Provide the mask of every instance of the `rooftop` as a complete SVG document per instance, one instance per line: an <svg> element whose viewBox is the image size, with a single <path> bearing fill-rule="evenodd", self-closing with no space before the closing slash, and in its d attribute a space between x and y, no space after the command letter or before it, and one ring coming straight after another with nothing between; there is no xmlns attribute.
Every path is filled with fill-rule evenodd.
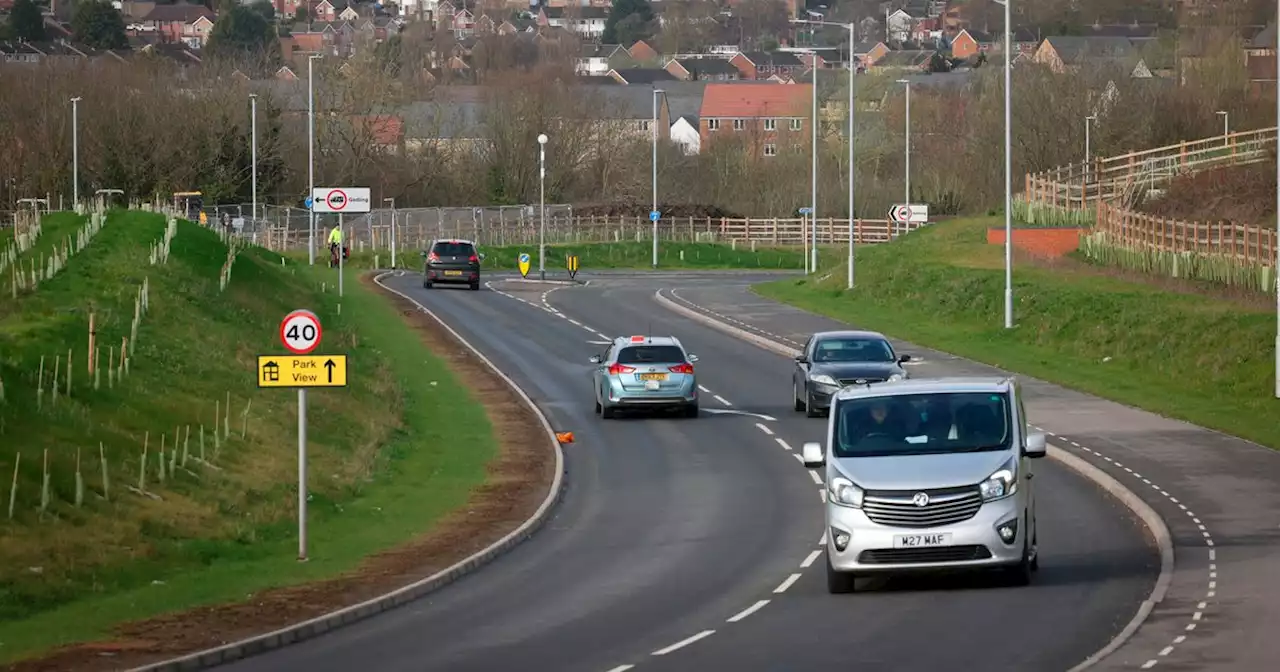
<svg viewBox="0 0 1280 672"><path fill-rule="evenodd" d="M851 386L841 389L836 395L836 400L845 400L914 394L942 393L947 394L981 392L995 392L1002 393L1010 390L1012 382L1011 377L973 377L911 378L890 383L881 383L865 386Z"/></svg>

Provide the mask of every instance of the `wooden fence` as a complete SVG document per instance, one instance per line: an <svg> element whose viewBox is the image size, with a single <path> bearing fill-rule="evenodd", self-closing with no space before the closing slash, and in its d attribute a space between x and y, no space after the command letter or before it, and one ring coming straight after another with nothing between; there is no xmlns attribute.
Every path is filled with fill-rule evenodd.
<svg viewBox="0 0 1280 672"><path fill-rule="evenodd" d="M549 217L542 231L537 218L520 221L448 223L422 221L398 213L395 229L397 246L401 249L423 249L435 238L463 238L473 240L482 246L537 245L542 233L547 244L630 242L652 241L653 223L645 217ZM659 239L664 241L748 244L769 247L808 246L814 228L819 245L849 243L850 225L848 218L819 218L816 223L794 218L666 218L658 222ZM389 250L392 230L389 217L365 217L349 223L346 236L354 250ZM307 248L307 229L288 226L268 226L256 231L246 231L243 235L252 236L255 242L277 251ZM855 244L874 244L888 242L904 233L920 228L922 224L897 224L887 220L858 219L854 223ZM328 231L327 227L317 234L318 245L323 246Z"/></svg>
<svg viewBox="0 0 1280 672"><path fill-rule="evenodd" d="M1143 191L1166 183L1175 177L1218 167L1266 161L1276 144L1277 129L1272 127L1217 136L1108 158L1097 158L1086 164L1081 162L1026 176L1023 197L1025 201L1069 209L1091 209L1096 203L1104 201L1128 205Z"/></svg>
<svg viewBox="0 0 1280 672"><path fill-rule="evenodd" d="M1277 243L1277 230L1222 221L1210 222L1193 222L1176 220L1123 209L1104 202L1098 202L1095 230L1107 232L1115 243L1125 247L1166 252L1189 252L1227 257L1246 265L1271 266L1276 265Z"/></svg>

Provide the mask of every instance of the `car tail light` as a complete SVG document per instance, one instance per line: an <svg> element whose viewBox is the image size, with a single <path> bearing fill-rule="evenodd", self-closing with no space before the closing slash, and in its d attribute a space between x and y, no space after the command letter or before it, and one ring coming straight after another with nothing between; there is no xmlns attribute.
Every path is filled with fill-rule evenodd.
<svg viewBox="0 0 1280 672"><path fill-rule="evenodd" d="M433 251L428 254L427 259L430 262L438 262L440 259L436 252Z"/></svg>
<svg viewBox="0 0 1280 672"><path fill-rule="evenodd" d="M611 375L617 375L625 373L631 373L635 371L634 367L617 364L613 364L608 369L608 373Z"/></svg>
<svg viewBox="0 0 1280 672"><path fill-rule="evenodd" d="M685 374L694 374L694 369L691 363L683 363L669 367L669 370L674 373Z"/></svg>
<svg viewBox="0 0 1280 672"><path fill-rule="evenodd" d="M471 263L478 263L479 261L477 254L473 254L469 257L468 261Z"/></svg>

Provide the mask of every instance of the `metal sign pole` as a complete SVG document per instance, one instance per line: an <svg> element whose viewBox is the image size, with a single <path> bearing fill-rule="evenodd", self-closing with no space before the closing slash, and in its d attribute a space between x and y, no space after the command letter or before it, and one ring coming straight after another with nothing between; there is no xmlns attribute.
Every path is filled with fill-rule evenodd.
<svg viewBox="0 0 1280 672"><path fill-rule="evenodd" d="M338 253L339 261L339 297L343 297L343 274L345 251L347 242L347 238L345 234L343 213L338 213L338 226L340 233L340 240Z"/></svg>
<svg viewBox="0 0 1280 672"><path fill-rule="evenodd" d="M306 389L298 389L298 545L298 561L307 561L307 452Z"/></svg>

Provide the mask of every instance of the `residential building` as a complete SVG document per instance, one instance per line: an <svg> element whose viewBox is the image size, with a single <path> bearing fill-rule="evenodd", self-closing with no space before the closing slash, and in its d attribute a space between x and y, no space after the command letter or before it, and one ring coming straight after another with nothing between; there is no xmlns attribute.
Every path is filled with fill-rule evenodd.
<svg viewBox="0 0 1280 672"><path fill-rule="evenodd" d="M628 52L631 57L636 63L641 64L659 61L662 55L652 46L642 40L636 42L628 48Z"/></svg>
<svg viewBox="0 0 1280 672"><path fill-rule="evenodd" d="M903 73L929 73L934 60L940 54L933 50L898 50L888 52L869 68L869 72L878 73L892 72Z"/></svg>
<svg viewBox="0 0 1280 672"><path fill-rule="evenodd" d="M1276 60L1277 26L1276 22L1272 22L1246 45L1245 53L1250 91L1256 97L1275 96L1277 88L1277 64Z"/></svg>
<svg viewBox="0 0 1280 672"><path fill-rule="evenodd" d="M752 80L764 80L776 75L784 77L792 77L804 71L805 66L795 54L782 52L742 52L734 55L729 61L743 73L743 79Z"/></svg>
<svg viewBox="0 0 1280 672"><path fill-rule="evenodd" d="M609 12L607 7L592 6L572 7L559 7L545 6L540 8L537 14L538 24L544 26L561 27L587 39L598 39L603 35Z"/></svg>
<svg viewBox="0 0 1280 672"><path fill-rule="evenodd" d="M958 59L968 59L976 57L979 53L989 53L995 46L994 38L988 34L975 29L963 28L948 39L951 56Z"/></svg>
<svg viewBox="0 0 1280 672"><path fill-rule="evenodd" d="M705 148L709 143L728 138L745 139L748 152L753 156L772 157L799 142L805 142L809 136L811 84L786 85L758 82L713 82L706 85L699 114L700 146Z"/></svg>
<svg viewBox="0 0 1280 672"><path fill-rule="evenodd" d="M882 41L864 42L855 45L854 52L854 57L858 60L859 68L864 70L875 64L876 62L890 51L889 47Z"/></svg>
<svg viewBox="0 0 1280 672"><path fill-rule="evenodd" d="M1097 67L1118 65L1132 71L1132 77L1151 77L1152 74L1144 62L1134 41L1127 37L1105 37L1051 36L1044 39L1031 61L1045 65L1055 72L1075 72L1085 65Z"/></svg>
<svg viewBox="0 0 1280 672"><path fill-rule="evenodd" d="M638 140L651 140L654 132L654 97L657 96L658 140L665 141L669 139L670 117L667 101L663 93L654 93L655 88L648 86L627 86L606 85L597 87L589 86L579 86L578 91L590 99L595 98L589 107L593 121L604 137ZM601 145L608 146L608 142Z"/></svg>
<svg viewBox="0 0 1280 672"><path fill-rule="evenodd" d="M730 81L742 79L742 72L726 59L711 57L704 58L685 58L673 59L667 63L665 70L677 78L686 81Z"/></svg>
<svg viewBox="0 0 1280 672"><path fill-rule="evenodd" d="M687 155L695 155L699 153L701 145L699 117L704 94L709 82L703 81L666 82L662 86L668 106L670 119L670 140L681 148L682 152Z"/></svg>
<svg viewBox="0 0 1280 672"><path fill-rule="evenodd" d="M666 70L659 68L623 68L621 69L611 69L607 74L621 84L642 85L659 84L670 81L677 81L676 77Z"/></svg>
<svg viewBox="0 0 1280 672"><path fill-rule="evenodd" d="M217 15L204 5L181 3L172 5L156 5L142 18L141 22L143 30L156 32L162 41L174 43L180 42L190 48L197 49L204 45L213 27Z"/></svg>
<svg viewBox="0 0 1280 672"><path fill-rule="evenodd" d="M605 75L615 67L626 67L631 64L632 60L626 50L620 45L613 44L601 45L589 43L584 43L575 62L575 73L583 75Z"/></svg>

